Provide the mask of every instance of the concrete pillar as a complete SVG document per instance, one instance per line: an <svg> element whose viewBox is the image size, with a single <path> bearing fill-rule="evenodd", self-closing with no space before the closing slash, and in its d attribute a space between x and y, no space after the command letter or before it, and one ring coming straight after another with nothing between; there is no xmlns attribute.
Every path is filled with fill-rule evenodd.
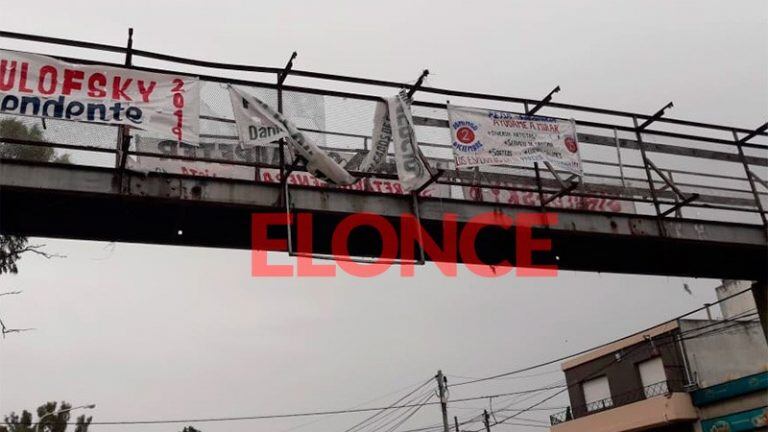
<svg viewBox="0 0 768 432"><path fill-rule="evenodd" d="M753 283L752 287L752 291L765 338L768 343L768 280L761 280Z"/></svg>

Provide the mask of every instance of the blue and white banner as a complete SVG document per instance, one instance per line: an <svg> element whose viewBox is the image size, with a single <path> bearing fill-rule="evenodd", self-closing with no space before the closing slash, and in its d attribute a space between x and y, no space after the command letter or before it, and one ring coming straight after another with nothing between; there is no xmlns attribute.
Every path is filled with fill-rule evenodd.
<svg viewBox="0 0 768 432"><path fill-rule="evenodd" d="M547 162L555 169L569 172L582 176L582 169L577 140L575 122L545 117L521 115L509 112L449 105L448 110L449 125L452 136L452 145L457 168L490 165L527 165L536 162Z"/></svg>

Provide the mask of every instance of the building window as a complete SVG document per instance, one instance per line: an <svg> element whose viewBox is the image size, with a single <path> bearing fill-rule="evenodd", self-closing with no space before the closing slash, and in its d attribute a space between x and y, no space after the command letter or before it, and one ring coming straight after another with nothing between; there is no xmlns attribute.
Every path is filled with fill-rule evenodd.
<svg viewBox="0 0 768 432"><path fill-rule="evenodd" d="M590 412L605 409L613 406L607 377L603 376L587 381L585 381L582 386L586 404L587 411Z"/></svg>
<svg viewBox="0 0 768 432"><path fill-rule="evenodd" d="M647 398L667 393L668 392L666 375L661 357L655 357L637 364L645 396Z"/></svg>

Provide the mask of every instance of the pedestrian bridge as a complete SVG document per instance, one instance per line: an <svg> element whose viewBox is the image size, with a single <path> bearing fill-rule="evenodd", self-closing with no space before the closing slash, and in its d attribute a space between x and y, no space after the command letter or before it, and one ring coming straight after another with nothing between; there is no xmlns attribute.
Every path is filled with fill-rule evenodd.
<svg viewBox="0 0 768 432"><path fill-rule="evenodd" d="M753 129L674 119L664 110L648 114L573 105L553 101L553 94L541 99L464 92L404 83L325 74L295 69L212 63L116 46L3 32L3 48L13 48L13 41L38 44L46 56L65 45L88 49L88 58L65 58L71 62L99 62L156 72L171 71L201 77L201 146L185 146L116 126L1 115L41 132L39 136L6 134L0 141L0 231L5 234L110 241L248 249L251 245L251 215L255 213L312 214L312 254L328 256L334 230L348 214L369 213L385 217L397 228L402 214L415 215L429 236L442 243L445 215L454 214L461 229L486 224L475 217L482 214L516 216L523 213L557 213L556 225L534 228L533 237L552 240L551 251L534 252L534 264L573 270L742 279L765 279L768 254L765 207L768 202L768 124ZM579 180L545 166L499 166L458 170L452 160L445 99L453 103L576 120L584 177ZM338 188L319 182L301 168L283 161L277 148L239 149L225 84L239 85L278 108L361 181L353 186ZM374 105L401 88L414 92L413 112L420 146L433 171L432 181L416 194L403 194L391 160L378 172L356 172L361 159L370 149ZM477 257L456 256L457 260L495 264L505 260L516 264L515 231L489 226L480 230L474 245ZM349 252L357 257L379 256L383 241L375 231L361 228L349 234ZM307 233L275 225L269 231L270 237L286 239L291 253L297 254L298 237ZM69 156L67 163L39 159L44 147Z"/></svg>

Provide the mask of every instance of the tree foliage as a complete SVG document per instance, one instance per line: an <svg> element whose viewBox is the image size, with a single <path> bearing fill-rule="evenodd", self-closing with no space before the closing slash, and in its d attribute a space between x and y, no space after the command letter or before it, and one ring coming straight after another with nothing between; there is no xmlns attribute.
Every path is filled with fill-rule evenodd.
<svg viewBox="0 0 768 432"><path fill-rule="evenodd" d="M34 146L6 143L0 144L0 158L39 161L62 162L69 163L69 155L56 155L54 148L50 147ZM30 128L20 121L12 118L0 119L0 138L7 138L40 142L45 142L43 132L37 124L33 125Z"/></svg>
<svg viewBox="0 0 768 432"><path fill-rule="evenodd" d="M25 252L28 241L27 237L8 235L0 235L0 274L7 273L15 274L18 272L17 261L21 254Z"/></svg>
<svg viewBox="0 0 768 432"><path fill-rule="evenodd" d="M71 404L62 401L57 410L57 402L48 402L38 407L36 411L38 420L34 424L32 413L26 410L22 411L21 415L12 412L5 417L5 426L0 426L0 432L66 432L70 418L70 412ZM87 432L90 424L92 420L91 416L80 415L76 420L75 425L74 432Z"/></svg>
<svg viewBox="0 0 768 432"><path fill-rule="evenodd" d="M9 273L14 274L18 272L17 262L25 252L33 252L49 258L52 256L40 251L40 245L29 245L27 237L0 234L0 274ZM69 154L57 155L52 147L30 146L0 142L0 159L15 159L39 161L69 163ZM0 119L0 141L4 138L8 138L31 141L44 142L43 132L36 124L29 127L20 121L12 118Z"/></svg>

